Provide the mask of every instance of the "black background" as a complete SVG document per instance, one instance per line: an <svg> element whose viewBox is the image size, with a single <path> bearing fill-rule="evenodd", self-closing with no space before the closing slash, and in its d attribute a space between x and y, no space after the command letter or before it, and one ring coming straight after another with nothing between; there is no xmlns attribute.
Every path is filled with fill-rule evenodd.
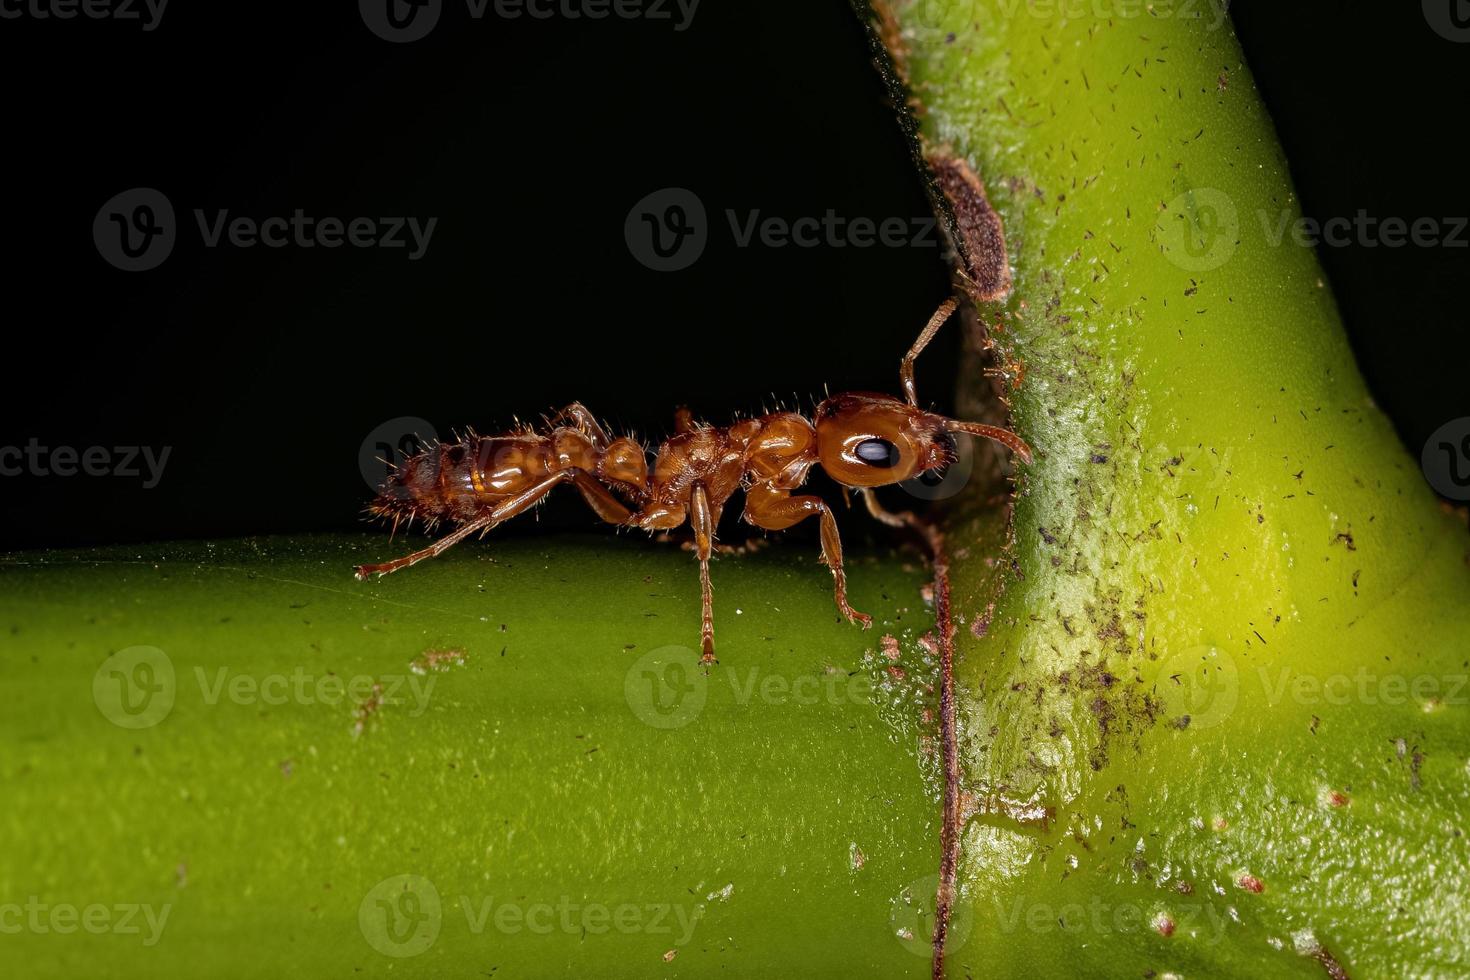
<svg viewBox="0 0 1470 980"><path fill-rule="evenodd" d="M161 484L145 491L137 478L0 477L0 548L358 527L367 489L357 467L360 444L372 428L397 416L423 416L443 432L470 423L485 432L579 398L616 426L660 436L679 402L713 419L837 387L893 389L897 357L947 287L936 248L737 248L724 225L725 208L774 216L924 217L928 208L847 0L703 1L687 31L663 20L469 20L460 0L450 0L435 32L414 44L390 45L368 32L354 4L171 4L154 32L128 22L0 20L7 195L0 445L173 447ZM1247 56L1277 122L1307 215L1454 216L1470 214L1461 137L1469 50L1430 31L1417 3L1238 2L1233 13ZM1470 413L1463 297L1470 249L1325 248L1321 253L1370 387L1414 452L1440 423ZM403 249L204 249L192 224L194 207L248 216L438 216L424 259L410 263ZM712 215L710 246L690 269L658 274L635 262L623 240L624 216L643 195L671 185L696 191ZM90 224L104 200L137 185L163 190L180 216L180 242L159 269L128 274L108 266L93 245ZM945 404L951 332L924 372L925 397ZM547 509L551 520L586 527L591 518L572 497Z"/></svg>

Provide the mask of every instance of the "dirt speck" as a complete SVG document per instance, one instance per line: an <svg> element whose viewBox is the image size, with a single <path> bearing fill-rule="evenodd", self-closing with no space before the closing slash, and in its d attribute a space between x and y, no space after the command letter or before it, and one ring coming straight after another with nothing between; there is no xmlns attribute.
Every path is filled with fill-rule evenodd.
<svg viewBox="0 0 1470 980"><path fill-rule="evenodd" d="M891 635L884 635L880 640L882 652L884 657L891 662L895 662L899 660L901 656L898 639Z"/></svg>
<svg viewBox="0 0 1470 980"><path fill-rule="evenodd" d="M1259 878L1247 872L1242 872L1236 876L1235 883L1240 889L1256 894L1262 893L1265 888L1264 882Z"/></svg>
<svg viewBox="0 0 1470 980"><path fill-rule="evenodd" d="M410 663L410 669L413 673L422 675L432 672L443 672L454 666L463 666L468 656L463 650L455 649L427 649Z"/></svg>

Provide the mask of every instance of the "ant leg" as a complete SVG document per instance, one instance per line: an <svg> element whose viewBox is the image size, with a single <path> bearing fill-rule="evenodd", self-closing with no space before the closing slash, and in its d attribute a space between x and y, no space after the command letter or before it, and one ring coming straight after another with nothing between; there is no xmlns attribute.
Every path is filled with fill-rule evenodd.
<svg viewBox="0 0 1470 980"><path fill-rule="evenodd" d="M565 419L572 419L577 429L590 438L596 447L605 448L611 440L591 412L580 402L573 402L548 419L548 424L553 426Z"/></svg>
<svg viewBox="0 0 1470 980"><path fill-rule="evenodd" d="M813 515L819 515L821 533L822 559L832 572L834 580L834 598L839 611L850 621L866 629L872 624L872 617L853 609L848 603L840 537L834 516L825 501L815 495L791 497L789 491L776 489L767 484L758 484L747 491L744 519L758 527L770 530L784 530Z"/></svg>
<svg viewBox="0 0 1470 980"><path fill-rule="evenodd" d="M487 516L463 525L450 534L438 540L428 547L401 558L384 563L357 566L354 570L357 580L365 580L370 576L382 576L413 565L427 558L435 557L476 531L492 526L491 519Z"/></svg>
<svg viewBox="0 0 1470 980"><path fill-rule="evenodd" d="M571 479L588 505L603 520L614 525L624 525L629 523L633 512L606 487L585 470L573 469L566 471L572 473Z"/></svg>
<svg viewBox="0 0 1470 980"><path fill-rule="evenodd" d="M871 488L860 488L867 509L871 516L888 526L896 528L921 528L922 522L910 511L891 512L884 508L877 498L875 491Z"/></svg>
<svg viewBox="0 0 1470 980"><path fill-rule="evenodd" d="M914 379L914 362L942 326L956 310L957 302L951 298L941 303L901 362L900 371L901 383L908 401L910 405L917 407L918 403Z"/></svg>
<svg viewBox="0 0 1470 980"><path fill-rule="evenodd" d="M702 481L696 481L691 489L690 504L690 523L695 535L695 550L700 563L702 609L701 628L702 651L701 664L706 665L717 663L714 648L712 604L712 589L709 574L709 563L713 544L715 520L711 510L705 485Z"/></svg>
<svg viewBox="0 0 1470 980"><path fill-rule="evenodd" d="M695 431L696 427L692 414L688 407L680 405L675 409L675 434L681 434Z"/></svg>
<svg viewBox="0 0 1470 980"><path fill-rule="evenodd" d="M383 563L357 566L354 570L357 580L365 580L370 576L380 577L413 565L425 559L435 557L477 531L482 533L531 508L559 484L573 478L574 470L563 470L543 480L517 495L498 504L488 513L465 524L428 547L398 559Z"/></svg>

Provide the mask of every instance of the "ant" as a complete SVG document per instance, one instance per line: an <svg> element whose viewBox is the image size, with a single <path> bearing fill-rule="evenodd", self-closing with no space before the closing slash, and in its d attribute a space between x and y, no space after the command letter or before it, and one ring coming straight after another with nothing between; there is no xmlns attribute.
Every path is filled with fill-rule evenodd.
<svg viewBox="0 0 1470 980"><path fill-rule="evenodd" d="M702 664L716 663L709 563L722 510L737 489L745 492L743 520L765 530L784 530L814 515L819 520L822 558L834 577L836 606L843 616L866 629L873 620L848 604L840 536L831 508L819 495L793 495L817 464L842 487L859 489L871 515L891 526L916 525L914 515L889 513L878 502L872 488L899 483L924 472L946 468L956 457L951 433L964 432L998 441L1029 463L1031 450L1017 434L996 426L955 420L919 409L914 380L914 361L957 308L954 298L942 302L901 362L900 377L905 400L879 393L844 393L824 399L810 420L798 412L778 411L720 427L697 424L685 407L676 412L676 433L660 445L651 472L643 444L630 437L611 439L587 408L576 402L546 420L544 426L484 437L470 433L455 442L437 444L406 459L389 476L368 512L397 523L422 515L430 528L442 522L458 526L428 547L392 561L355 567L357 579L385 575L438 555L476 532L480 534L532 508L562 483L574 486L598 517L609 523L657 532L692 526L702 588Z"/></svg>

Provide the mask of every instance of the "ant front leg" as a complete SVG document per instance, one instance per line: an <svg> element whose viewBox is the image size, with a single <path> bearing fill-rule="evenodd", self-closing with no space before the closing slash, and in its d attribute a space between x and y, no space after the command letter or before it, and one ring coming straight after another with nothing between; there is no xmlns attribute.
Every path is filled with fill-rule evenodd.
<svg viewBox="0 0 1470 980"><path fill-rule="evenodd" d="M758 484L747 491L744 519L755 526L770 530L784 530L813 515L819 515L823 561L833 573L835 602L840 612L850 621L865 628L871 627L872 617L853 609L848 602L841 543L835 518L826 502L814 495L792 497L789 490L779 490L767 484Z"/></svg>
<svg viewBox="0 0 1470 980"><path fill-rule="evenodd" d="M914 377L914 364L918 356L932 340L939 330L955 311L957 307L956 301L952 298L944 301L932 316L901 362L900 370L901 384L910 405L917 407L918 402Z"/></svg>

